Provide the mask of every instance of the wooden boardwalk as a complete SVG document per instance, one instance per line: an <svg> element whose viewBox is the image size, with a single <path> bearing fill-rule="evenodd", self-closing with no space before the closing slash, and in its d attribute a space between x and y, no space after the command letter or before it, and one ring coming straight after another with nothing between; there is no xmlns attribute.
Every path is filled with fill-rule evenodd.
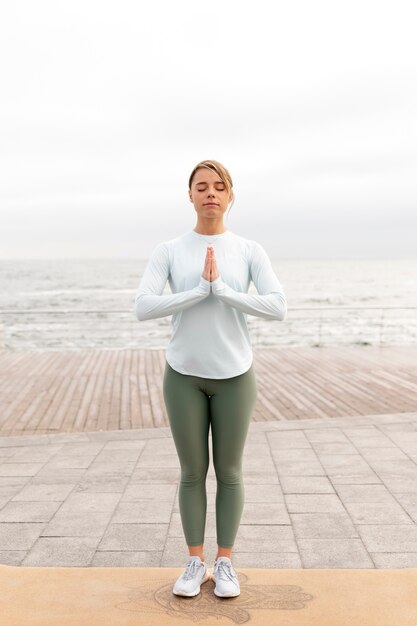
<svg viewBox="0 0 417 626"><path fill-rule="evenodd" d="M50 351L0 351L0 436L62 432L77 432L169 426L162 393L162 382L166 351L145 349L129 350L108 350ZM258 388L258 398L253 417L253 421L282 420L408 412L417 411L417 345L400 346L284 347L254 350L254 364Z"/></svg>

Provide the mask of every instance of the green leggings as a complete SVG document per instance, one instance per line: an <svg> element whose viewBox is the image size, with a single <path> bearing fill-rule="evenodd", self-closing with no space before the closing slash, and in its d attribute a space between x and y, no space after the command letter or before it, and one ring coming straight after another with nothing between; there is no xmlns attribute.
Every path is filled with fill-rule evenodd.
<svg viewBox="0 0 417 626"><path fill-rule="evenodd" d="M217 482L216 503L216 528L218 545L230 549L234 543L244 506L244 488L242 472L242 458L244 446L257 395L255 374L252 366L243 374L225 379L213 379L181 374L172 368L166 360L163 384L163 394L172 433L181 466L181 477L179 489L179 507L184 534L188 546L196 546L204 543L207 504L206 477L209 466L208 434L211 423L213 462Z"/></svg>

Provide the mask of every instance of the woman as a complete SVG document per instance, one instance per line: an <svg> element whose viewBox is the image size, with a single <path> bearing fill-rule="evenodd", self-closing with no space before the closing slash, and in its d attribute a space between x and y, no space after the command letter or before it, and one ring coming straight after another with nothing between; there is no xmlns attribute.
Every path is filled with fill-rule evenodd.
<svg viewBox="0 0 417 626"><path fill-rule="evenodd" d="M179 493L180 515L190 557L184 572L174 584L173 594L193 597L200 592L200 585L211 577L205 562L203 547L206 516L206 477L209 465L208 434L211 425L213 458L217 484L216 507L217 555L213 567L214 593L220 597L238 596L240 592L239 581L231 560L231 554L244 506L244 488L242 476L242 455L252 413L257 397L256 380L252 364L253 356L247 325L247 314L267 319L284 321L287 311L285 295L263 247L255 241L239 236L225 227L223 217L228 205L234 201L232 178L226 168L219 161L207 160L196 164L189 178L189 197L197 214L196 228L173 239L158 244L152 253L140 282L135 301L134 311L138 321L172 315L173 333L166 351L163 393L171 430L181 466ZM168 279L173 294L161 295ZM252 279L259 295L247 293Z"/></svg>

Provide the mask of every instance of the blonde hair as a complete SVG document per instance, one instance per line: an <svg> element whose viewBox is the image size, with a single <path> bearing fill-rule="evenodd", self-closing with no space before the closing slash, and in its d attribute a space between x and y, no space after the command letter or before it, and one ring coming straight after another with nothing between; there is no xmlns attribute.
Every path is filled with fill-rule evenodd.
<svg viewBox="0 0 417 626"><path fill-rule="evenodd" d="M198 163L194 168L189 178L189 190L191 190L191 187L194 176L198 169L204 167L211 170L218 174L225 186L231 198L230 206L229 207L229 212L234 202L235 198L233 187L233 182L230 174L226 167L219 162L215 160L205 160Z"/></svg>

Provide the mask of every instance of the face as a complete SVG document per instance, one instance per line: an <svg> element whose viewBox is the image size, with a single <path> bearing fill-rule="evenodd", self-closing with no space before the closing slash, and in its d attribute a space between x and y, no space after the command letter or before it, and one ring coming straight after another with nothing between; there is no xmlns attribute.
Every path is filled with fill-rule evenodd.
<svg viewBox="0 0 417 626"><path fill-rule="evenodd" d="M226 210L230 200L230 196L224 183L216 172L204 167L197 169L194 175L189 196L194 205L199 216L209 218L221 218Z"/></svg>

